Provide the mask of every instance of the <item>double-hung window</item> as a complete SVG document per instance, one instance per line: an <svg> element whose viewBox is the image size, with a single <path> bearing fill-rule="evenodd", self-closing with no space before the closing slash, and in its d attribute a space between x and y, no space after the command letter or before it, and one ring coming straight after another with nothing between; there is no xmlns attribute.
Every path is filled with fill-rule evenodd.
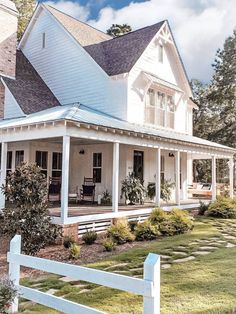
<svg viewBox="0 0 236 314"><path fill-rule="evenodd" d="M17 150L15 153L15 167L20 166L24 161L24 150Z"/></svg>
<svg viewBox="0 0 236 314"><path fill-rule="evenodd" d="M42 169L42 173L47 177L48 161L48 152L46 151L36 151L36 155L35 159L37 166L38 166Z"/></svg>
<svg viewBox="0 0 236 314"><path fill-rule="evenodd" d="M102 153L93 153L93 178L95 183L101 183L102 179Z"/></svg>
<svg viewBox="0 0 236 314"><path fill-rule="evenodd" d="M145 123L151 124L164 127L170 128L174 128L175 103L174 99L174 95L165 93L157 90L151 89L149 89L146 96L145 119Z"/></svg>
<svg viewBox="0 0 236 314"><path fill-rule="evenodd" d="M60 152L53 152L52 159L52 177L55 178L61 178L62 172L62 153Z"/></svg>
<svg viewBox="0 0 236 314"><path fill-rule="evenodd" d="M7 159L6 170L7 176L11 170L12 172L12 158L13 156L12 151L8 151L7 154Z"/></svg>

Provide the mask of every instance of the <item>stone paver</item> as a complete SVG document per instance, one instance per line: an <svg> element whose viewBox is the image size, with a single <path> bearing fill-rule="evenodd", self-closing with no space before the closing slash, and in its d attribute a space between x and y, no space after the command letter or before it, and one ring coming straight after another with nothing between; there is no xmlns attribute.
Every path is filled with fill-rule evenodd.
<svg viewBox="0 0 236 314"><path fill-rule="evenodd" d="M198 248L201 250L207 250L205 251L209 250L213 250L217 249L217 247L211 246L203 246Z"/></svg>
<svg viewBox="0 0 236 314"><path fill-rule="evenodd" d="M236 247L236 245L231 243L227 243L226 248L232 248Z"/></svg>
<svg viewBox="0 0 236 314"><path fill-rule="evenodd" d="M181 263L190 261L195 259L195 257L193 256L189 256L184 258L174 260L173 263Z"/></svg>
<svg viewBox="0 0 236 314"><path fill-rule="evenodd" d="M187 256L187 253L178 251L173 251L172 254L176 255Z"/></svg>
<svg viewBox="0 0 236 314"><path fill-rule="evenodd" d="M206 255L212 252L208 251L195 251L197 252L193 252L192 254L197 255Z"/></svg>
<svg viewBox="0 0 236 314"><path fill-rule="evenodd" d="M163 269L167 269L171 267L171 264L162 264L161 267Z"/></svg>
<svg viewBox="0 0 236 314"><path fill-rule="evenodd" d="M74 279L69 277L61 277L60 279L61 281L71 283L69 282L74 282L78 281L78 279Z"/></svg>
<svg viewBox="0 0 236 314"><path fill-rule="evenodd" d="M161 259L170 259L171 257L172 256L166 255L161 255Z"/></svg>
<svg viewBox="0 0 236 314"><path fill-rule="evenodd" d="M50 289L45 293L52 295L53 295L59 290L55 289Z"/></svg>

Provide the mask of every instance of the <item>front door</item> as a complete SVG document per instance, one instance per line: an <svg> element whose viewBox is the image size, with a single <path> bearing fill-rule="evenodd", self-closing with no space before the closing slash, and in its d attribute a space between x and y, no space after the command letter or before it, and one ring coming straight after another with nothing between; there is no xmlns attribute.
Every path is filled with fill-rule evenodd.
<svg viewBox="0 0 236 314"><path fill-rule="evenodd" d="M142 151L137 151L135 150L134 152L133 167L134 176L137 178L139 178L143 183L144 171L144 152Z"/></svg>

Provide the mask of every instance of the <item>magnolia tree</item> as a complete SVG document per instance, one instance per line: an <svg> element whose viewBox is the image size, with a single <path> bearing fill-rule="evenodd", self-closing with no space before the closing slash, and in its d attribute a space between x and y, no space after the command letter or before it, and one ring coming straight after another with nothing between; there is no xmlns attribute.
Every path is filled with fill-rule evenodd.
<svg viewBox="0 0 236 314"><path fill-rule="evenodd" d="M14 172L10 172L6 181L6 185L2 186L2 190L10 204L8 208L3 209L0 218L0 234L12 237L16 234L20 234L22 237L22 248L23 252L30 255L34 255L42 248L55 241L60 234L60 228L52 223L47 211L47 184L45 176L39 167L34 164L23 164L16 168Z"/></svg>

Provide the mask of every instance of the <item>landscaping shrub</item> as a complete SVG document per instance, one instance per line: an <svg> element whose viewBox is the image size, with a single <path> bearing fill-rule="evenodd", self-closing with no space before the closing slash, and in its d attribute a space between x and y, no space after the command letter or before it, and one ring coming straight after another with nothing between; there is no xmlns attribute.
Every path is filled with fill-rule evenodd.
<svg viewBox="0 0 236 314"><path fill-rule="evenodd" d="M80 257L80 253L81 247L74 243L73 242L69 248L70 256L71 259L78 259Z"/></svg>
<svg viewBox="0 0 236 314"><path fill-rule="evenodd" d="M162 235L170 236L186 232L192 229L193 227L193 223L187 212L183 210L178 209L174 209L169 213L160 208L155 208L152 212L149 218L149 220L152 224L157 226L159 231Z"/></svg>
<svg viewBox="0 0 236 314"><path fill-rule="evenodd" d="M210 204L208 210L206 211L206 215L211 217L222 218L236 218L236 203L235 199L228 198L224 197L218 197L217 200Z"/></svg>
<svg viewBox="0 0 236 314"><path fill-rule="evenodd" d="M17 290L14 285L12 281L5 277L0 279L0 313L5 314L7 314L10 305L14 300L14 299L17 295Z"/></svg>
<svg viewBox="0 0 236 314"><path fill-rule="evenodd" d="M104 246L105 251L111 252L111 251L115 250L116 246L116 244L111 238L107 238L102 242L103 248Z"/></svg>
<svg viewBox="0 0 236 314"><path fill-rule="evenodd" d="M135 173L130 173L122 182L121 193L121 197L123 197L124 196L126 201L128 201L130 205L134 205L135 203L139 203L143 204L144 203L144 199L146 195L146 190L142 183L141 183L140 179L135 177L134 174Z"/></svg>
<svg viewBox="0 0 236 314"><path fill-rule="evenodd" d="M83 234L82 239L85 243L85 244L90 245L94 243L96 241L97 237L97 233L94 231L92 230L88 231L87 229L86 233Z"/></svg>
<svg viewBox="0 0 236 314"><path fill-rule="evenodd" d="M198 215L205 215L206 211L208 210L210 204L207 204L201 201L200 200L200 205L198 211Z"/></svg>
<svg viewBox="0 0 236 314"><path fill-rule="evenodd" d="M23 252L30 255L34 255L42 248L49 244L53 243L60 234L60 227L52 223L47 208L47 182L45 176L41 171L41 169L34 164L23 164L20 166L16 167L15 171L10 173L7 178L6 184L2 188L2 190L8 200L12 205L8 208L3 209L0 215L0 235L6 235L12 238L16 234L20 234L22 237L22 248Z"/></svg>
<svg viewBox="0 0 236 314"><path fill-rule="evenodd" d="M169 218L175 229L175 234L179 234L184 233L188 231L193 229L193 222L189 215L186 211L176 208L171 211L170 216Z"/></svg>
<svg viewBox="0 0 236 314"><path fill-rule="evenodd" d="M63 244L66 249L69 249L71 245L75 243L75 241L73 237L69 236L65 236L63 240Z"/></svg>
<svg viewBox="0 0 236 314"><path fill-rule="evenodd" d="M157 225L153 225L150 221L147 220L141 223L138 223L135 229L135 237L137 241L152 240L156 238L160 233Z"/></svg>
<svg viewBox="0 0 236 314"><path fill-rule="evenodd" d="M131 220L133 221L129 221L128 224L131 231L132 232L134 232L136 225L137 227L138 221L136 220Z"/></svg>
<svg viewBox="0 0 236 314"><path fill-rule="evenodd" d="M163 209L159 208L154 208L151 213L149 219L150 220L152 224L158 224L166 220L167 218L167 214Z"/></svg>
<svg viewBox="0 0 236 314"><path fill-rule="evenodd" d="M108 228L107 233L108 237L118 244L123 244L127 242L130 242L134 240L134 235L132 234L127 221L126 219L118 219L115 223Z"/></svg>

